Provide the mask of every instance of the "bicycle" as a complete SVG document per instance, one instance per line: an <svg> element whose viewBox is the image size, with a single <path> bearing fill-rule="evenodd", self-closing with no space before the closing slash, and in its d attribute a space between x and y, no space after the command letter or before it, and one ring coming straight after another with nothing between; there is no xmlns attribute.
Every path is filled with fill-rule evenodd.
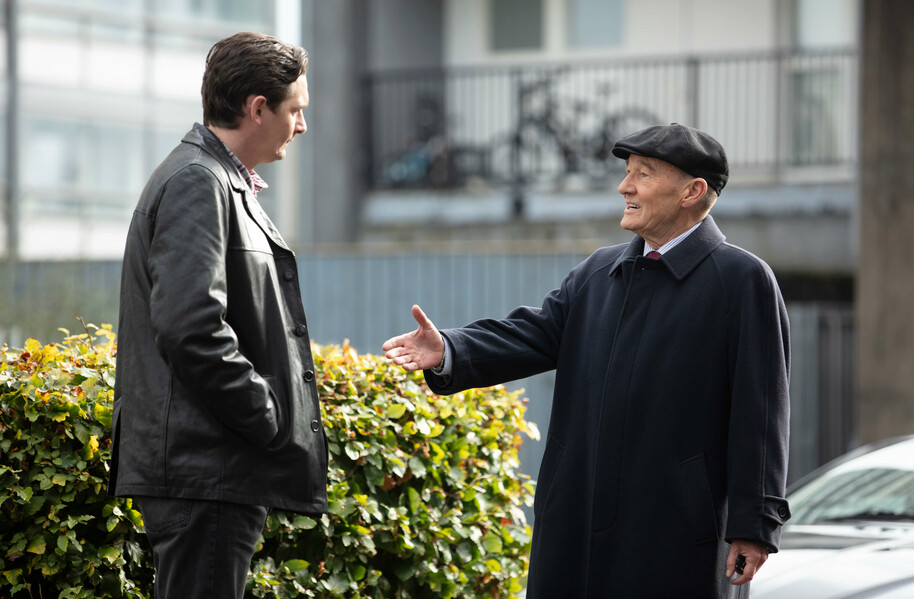
<svg viewBox="0 0 914 599"><path fill-rule="evenodd" d="M602 116L597 127L591 131L582 131L579 125L587 114L599 109L592 103L578 100L572 102L572 118L562 117L563 112L567 113L567 105L559 102L555 89L556 79L568 70L564 68L518 87L518 116L513 130L493 144L491 173L493 181L514 186L525 186L551 176L562 182L570 175L583 175L592 186L601 186L620 171L621 165L611 158L611 150L616 141L627 134L661 122L658 118L646 110L638 108L625 108ZM599 95L609 95L611 88L607 86Z"/></svg>
<svg viewBox="0 0 914 599"><path fill-rule="evenodd" d="M397 151L383 160L378 181L382 187L397 188L458 188L474 177L484 177L488 166L488 148L450 142L445 133L445 120L438 98L427 94L419 94L416 99L415 118L415 140L404 150Z"/></svg>

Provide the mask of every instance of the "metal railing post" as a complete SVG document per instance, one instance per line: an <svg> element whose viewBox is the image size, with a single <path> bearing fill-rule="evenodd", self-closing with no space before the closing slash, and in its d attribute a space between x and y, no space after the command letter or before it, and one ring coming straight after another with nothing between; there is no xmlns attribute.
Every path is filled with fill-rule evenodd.
<svg viewBox="0 0 914 599"><path fill-rule="evenodd" d="M19 88L18 65L18 0L7 0L5 6L5 18L7 29L7 82L6 145L6 194L7 260L15 267L19 252L20 190L18 153L19 123Z"/></svg>
<svg viewBox="0 0 914 599"><path fill-rule="evenodd" d="M699 97L700 99L700 65L697 57L692 56L687 59L687 70L689 83L688 88L689 90L690 126L700 128L699 118L700 114Z"/></svg>

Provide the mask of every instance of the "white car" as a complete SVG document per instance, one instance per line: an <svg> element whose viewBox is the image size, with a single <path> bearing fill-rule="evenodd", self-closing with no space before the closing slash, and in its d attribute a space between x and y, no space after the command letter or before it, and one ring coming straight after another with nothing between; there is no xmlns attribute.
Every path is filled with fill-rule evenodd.
<svg viewBox="0 0 914 599"><path fill-rule="evenodd" d="M792 516L783 530L779 552L771 555L751 584L751 599L914 599L914 435L865 446L823 466L791 486L788 495Z"/></svg>

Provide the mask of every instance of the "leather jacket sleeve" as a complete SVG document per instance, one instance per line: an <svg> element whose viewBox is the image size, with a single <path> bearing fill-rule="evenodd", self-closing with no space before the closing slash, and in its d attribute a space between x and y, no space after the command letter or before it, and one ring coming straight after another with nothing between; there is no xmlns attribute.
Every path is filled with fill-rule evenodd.
<svg viewBox="0 0 914 599"><path fill-rule="evenodd" d="M208 168L197 164L191 164L179 171L164 185L152 226L148 260L151 283L150 312L156 347L180 383L195 398L205 403L212 415L256 445L265 446L277 435L276 398L267 381L256 372L251 362L240 352L237 335L225 319L227 307L227 278L226 258L232 189Z"/></svg>

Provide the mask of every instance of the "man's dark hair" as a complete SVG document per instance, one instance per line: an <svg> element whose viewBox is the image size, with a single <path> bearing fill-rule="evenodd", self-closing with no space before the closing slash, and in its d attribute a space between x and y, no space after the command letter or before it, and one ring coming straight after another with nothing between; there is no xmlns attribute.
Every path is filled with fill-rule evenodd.
<svg viewBox="0 0 914 599"><path fill-rule="evenodd" d="M210 50L207 56L201 92L202 96L204 125L233 129L237 127L243 114L244 103L250 95L261 95L266 98L268 107L274 111L287 97L290 85L308 71L308 53L302 48L285 43L271 36L257 33L243 32L219 41Z"/></svg>

